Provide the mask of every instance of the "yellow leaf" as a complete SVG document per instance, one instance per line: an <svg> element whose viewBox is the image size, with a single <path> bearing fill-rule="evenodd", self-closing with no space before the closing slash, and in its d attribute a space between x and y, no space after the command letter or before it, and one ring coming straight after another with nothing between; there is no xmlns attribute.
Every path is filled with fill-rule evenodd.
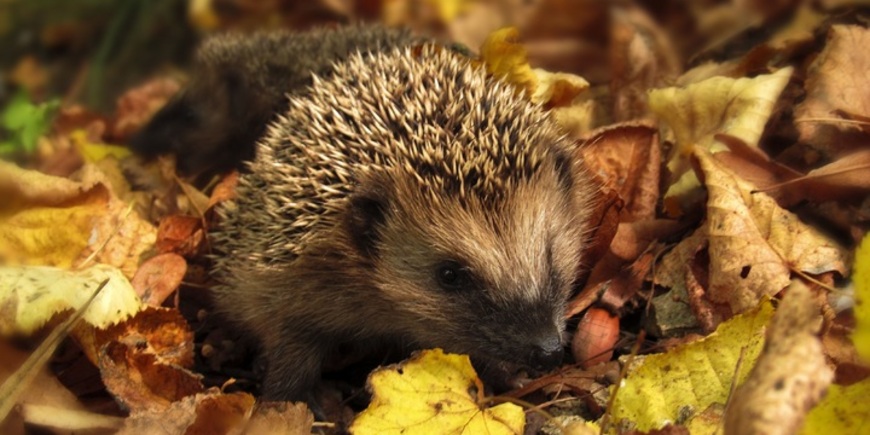
<svg viewBox="0 0 870 435"><path fill-rule="evenodd" d="M858 352L865 361L870 361L870 234L866 234L855 254L855 263L853 269L852 280L854 284L856 296L856 303L854 309L854 316L856 321L856 325L852 337L853 341Z"/></svg>
<svg viewBox="0 0 870 435"><path fill-rule="evenodd" d="M776 101L791 77L793 69L788 67L771 74L748 78L735 79L724 77L715 77L680 88L674 87L654 90L649 93L650 110L672 129L676 142L675 152L671 156L668 166L676 181L690 171L689 158L695 148L699 147L714 153L728 148L714 139L715 134L727 134L738 138L748 144L756 146ZM677 196L681 192L669 191L665 197ZM680 182L682 192L687 191L686 182Z"/></svg>
<svg viewBox="0 0 870 435"><path fill-rule="evenodd" d="M86 181L78 182L25 170L4 162L0 162L0 197L5 198L0 203L0 261L7 264L44 265L71 268L95 253L94 261L119 267L128 277L132 277L137 268L141 254L152 247L156 239L156 229L130 210L129 206L114 196L103 180L104 176L92 165L86 165L81 172Z"/></svg>
<svg viewBox="0 0 870 435"><path fill-rule="evenodd" d="M117 159L121 159L132 155L129 149L122 146L99 143L93 143L88 140L86 131L82 129L74 130L70 135L71 141L85 162L90 163L96 163L110 156Z"/></svg>
<svg viewBox="0 0 870 435"><path fill-rule="evenodd" d="M447 23L451 22L473 2L473 0L427 0L436 8L439 17L442 22Z"/></svg>
<svg viewBox="0 0 870 435"><path fill-rule="evenodd" d="M808 414L801 433L806 435L827 434L864 434L870 432L870 403L867 399L870 395L870 379L866 379L860 382L847 386L834 385L830 386L824 399L813 409Z"/></svg>
<svg viewBox="0 0 870 435"><path fill-rule="evenodd" d="M507 27L495 31L488 35L481 47L480 56L486 67L487 72L492 75L514 85L528 96L532 95L537 87L537 77L528 62L526 49L518 42L519 34L518 29L511 27Z"/></svg>
<svg viewBox="0 0 870 435"><path fill-rule="evenodd" d="M464 355L446 354L438 348L421 352L401 365L383 368L372 373L369 378L369 386L373 393L372 403L352 422L351 431L354 435L377 434L403 434L426 433L455 434L522 434L525 421L524 412L518 405L505 403L489 408L483 408L472 391L482 392L482 385L470 363L469 358Z"/></svg>
<svg viewBox="0 0 870 435"><path fill-rule="evenodd" d="M28 267L0 267L0 302L4 315L0 317L0 335L8 336L14 334L28 335L45 324L56 314L66 310L76 310L92 295L95 288L108 277L109 282L84 313L83 320L89 324L102 329L121 321L140 310L141 303L127 278L116 268L104 265L98 265L80 271L70 271L49 267L32 266Z"/></svg>
<svg viewBox="0 0 870 435"><path fill-rule="evenodd" d="M630 423L639 431L658 429L669 423L685 421L714 404L725 404L733 381L739 383L745 379L762 349L765 326L772 316L773 308L768 301L753 310L723 323L716 331L703 339L674 349L666 353L648 356L640 365L629 373L618 392L611 411L613 421L620 423ZM743 359L740 372L735 374L738 360L741 356L743 350Z"/></svg>

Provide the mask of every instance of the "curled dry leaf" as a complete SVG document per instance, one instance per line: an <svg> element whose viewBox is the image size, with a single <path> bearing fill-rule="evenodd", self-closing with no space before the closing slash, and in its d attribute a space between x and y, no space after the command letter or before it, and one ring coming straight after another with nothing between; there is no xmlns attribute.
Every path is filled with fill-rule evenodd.
<svg viewBox="0 0 870 435"><path fill-rule="evenodd" d="M699 252L706 251L709 265L698 265L704 270L708 270L709 276L697 282L708 284L701 286L705 299L715 304L727 304L732 313L740 313L754 306L762 295L772 296L782 290L789 283L791 269L812 274L834 271L846 276L845 260L848 254L829 237L803 223L793 214L779 207L773 199L763 193L752 193L756 187L739 178L716 162L708 152L697 150L696 155L708 192L706 220L693 235L685 239L664 257L655 277L656 283L670 288L680 281L689 282L695 274L692 267Z"/></svg>
<svg viewBox="0 0 870 435"><path fill-rule="evenodd" d="M724 422L725 434L793 434L800 428L807 412L818 402L833 379L833 371L827 364L820 340L817 335L821 322L819 307L809 289L802 283L795 280L789 288L768 328L764 349L746 381L738 387L731 398Z"/></svg>
<svg viewBox="0 0 870 435"><path fill-rule="evenodd" d="M866 144L867 137L855 123L836 122L838 118L835 112L840 111L854 114L865 117L870 117L870 86L865 79L870 68L870 56L867 51L870 41L870 30L862 26L844 25L835 25L830 28L825 47L809 68L806 85L807 97L795 110L795 116L801 141L809 143L818 149L834 154Z"/></svg>

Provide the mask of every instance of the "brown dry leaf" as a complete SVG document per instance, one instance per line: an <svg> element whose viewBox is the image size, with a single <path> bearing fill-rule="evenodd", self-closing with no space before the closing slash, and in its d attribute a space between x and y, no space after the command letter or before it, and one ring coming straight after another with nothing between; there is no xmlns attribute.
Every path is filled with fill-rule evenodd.
<svg viewBox="0 0 870 435"><path fill-rule="evenodd" d="M599 129L591 134L580 148L580 153L587 166L595 171L595 176L609 188L617 192L625 203L620 222L630 222L654 217L656 204L659 198L659 186L661 151L656 128L639 122L638 124L620 124Z"/></svg>
<svg viewBox="0 0 870 435"><path fill-rule="evenodd" d="M765 187L765 191L775 189L790 192L792 196L798 196L818 202L841 200L860 200L870 195L870 150L858 150L841 157L829 164L811 171L805 175L779 184Z"/></svg>
<svg viewBox="0 0 870 435"><path fill-rule="evenodd" d="M765 347L747 379L733 394L724 421L725 434L793 434L801 427L806 413L818 402L833 379L833 370L828 366L817 334L821 325L821 318L817 304L809 289L802 282L794 281L788 290L770 324L766 333Z"/></svg>
<svg viewBox="0 0 870 435"><path fill-rule="evenodd" d="M187 268L187 264L183 257L174 253L166 253L157 255L143 263L137 271L131 282L138 295L144 303L153 306L160 306L167 297L177 289L185 275Z"/></svg>
<svg viewBox="0 0 870 435"><path fill-rule="evenodd" d="M841 111L865 117L870 116L870 87L865 79L870 68L870 57L867 53L867 48L870 44L870 29L858 26L834 25L829 31L826 46L809 68L806 85L807 97L794 111L801 142L806 142L821 150L834 154L850 149L867 141L867 136L854 123L837 123L835 111Z"/></svg>
<svg viewBox="0 0 870 435"><path fill-rule="evenodd" d="M675 221L667 220L643 220L641 221L620 223L607 252L602 256L593 257L597 260L582 291L570 301L566 315L570 317L581 312L597 301L614 310L619 310L627 302L636 296L653 263L654 256L649 247L657 240L667 238L683 229L683 225Z"/></svg>
<svg viewBox="0 0 870 435"><path fill-rule="evenodd" d="M656 272L655 282L669 288L684 281L688 288L692 279L697 279L706 300L716 304L727 304L732 313L741 313L755 306L762 295L772 296L782 290L789 282L791 269L811 274L820 274L834 270L845 277L847 253L831 239L815 229L804 224L793 214L779 207L774 200L764 193L753 193L755 186L739 178L716 162L709 153L698 149L696 156L708 193L706 221L693 235L685 239L663 258L661 267ZM692 270L698 253L706 249L709 266L699 265L710 275L701 280Z"/></svg>
<svg viewBox="0 0 870 435"><path fill-rule="evenodd" d="M766 192L782 206L787 207L795 204L805 199L805 195L793 189L779 189L774 186L786 180L791 180L801 176L802 174L788 167L770 159L768 155L759 149L748 145L739 139L729 135L716 135L717 140L727 146L731 150L714 154L714 158L726 168L742 179L747 181L756 186L761 190Z"/></svg>
<svg viewBox="0 0 870 435"><path fill-rule="evenodd" d="M222 179L214 188L207 204L207 210L211 210L216 205L222 202L235 198L236 194L236 188L238 184L239 175L238 171L233 171Z"/></svg>
<svg viewBox="0 0 870 435"><path fill-rule="evenodd" d="M156 245L159 252L164 253L168 253L172 252L184 256L194 256L201 250L205 237L202 219L196 217L175 215L167 217L161 221L159 226Z"/></svg>

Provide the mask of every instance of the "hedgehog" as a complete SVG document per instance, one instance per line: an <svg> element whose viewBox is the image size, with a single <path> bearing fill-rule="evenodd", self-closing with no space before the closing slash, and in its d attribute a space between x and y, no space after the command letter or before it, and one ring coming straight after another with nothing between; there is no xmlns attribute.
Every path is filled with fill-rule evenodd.
<svg viewBox="0 0 870 435"><path fill-rule="evenodd" d="M259 339L267 367L260 393L269 400L304 400L320 379L323 362L342 343L368 344L401 343L407 349L435 348L468 355L483 365L510 364L538 371L550 370L562 363L565 308L580 266L595 189L570 141L541 108L519 97L514 87L489 76L479 64L437 45L427 44L362 55L356 53L337 65L328 77L315 77L306 92L290 96L287 110L269 125L246 172L240 176L236 198L218 207L219 225L209 233L214 253L215 300L218 311Z"/></svg>
<svg viewBox="0 0 870 435"><path fill-rule="evenodd" d="M287 95L304 91L311 83L313 73L324 78L329 75L334 63L344 60L352 53L363 53L410 45L423 39L412 36L410 31L371 25L356 25L334 29L322 28L303 33L284 31L259 32L250 35L231 33L208 38L198 50L193 61L192 80L180 94L158 112L140 132L131 139L129 146L136 154L148 161L159 155L174 154L178 172L183 175L206 178L233 169L243 169L243 162L253 159L256 141L264 134L266 126L276 114L286 110Z"/></svg>

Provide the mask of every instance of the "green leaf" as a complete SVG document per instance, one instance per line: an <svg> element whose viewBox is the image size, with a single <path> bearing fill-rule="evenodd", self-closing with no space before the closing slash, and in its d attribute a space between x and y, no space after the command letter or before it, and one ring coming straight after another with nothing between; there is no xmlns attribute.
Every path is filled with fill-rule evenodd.
<svg viewBox="0 0 870 435"><path fill-rule="evenodd" d="M32 103L25 91L19 91L10 100L0 113L0 127L4 131L6 139L0 142L0 154L9 154L18 152L29 153L35 151L38 140L49 128L54 115L61 102L57 99L38 104Z"/></svg>

